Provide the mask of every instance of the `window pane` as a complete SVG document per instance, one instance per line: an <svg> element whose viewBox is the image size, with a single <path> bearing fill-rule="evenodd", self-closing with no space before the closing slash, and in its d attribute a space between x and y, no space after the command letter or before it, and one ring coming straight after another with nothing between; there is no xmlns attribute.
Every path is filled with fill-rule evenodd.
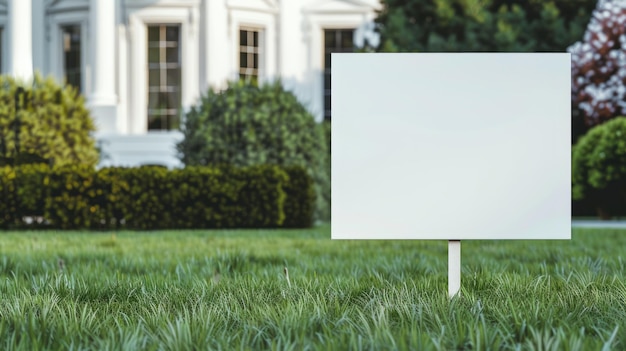
<svg viewBox="0 0 626 351"><path fill-rule="evenodd" d="M148 130L158 130L162 129L161 116L159 113L153 113L155 114L150 114L148 117Z"/></svg>
<svg viewBox="0 0 626 351"><path fill-rule="evenodd" d="M263 30L250 28L248 29L240 29L239 65L240 78L250 81L250 78L256 78L259 70L262 58L260 56L263 51L260 47L260 42Z"/></svg>
<svg viewBox="0 0 626 351"><path fill-rule="evenodd" d="M4 31L4 30L1 26L0 29L0 48L4 47L3 46L2 41L2 35ZM2 53L0 49L0 71L3 71L3 64L1 59L2 57Z"/></svg>
<svg viewBox="0 0 626 351"><path fill-rule="evenodd" d="M160 110L164 110L168 108L168 93L166 92L159 92L158 95L158 99L156 108ZM161 111L161 114L166 113L163 111Z"/></svg>
<svg viewBox="0 0 626 351"><path fill-rule="evenodd" d="M159 63L160 61L160 48L149 48L148 51L148 62L151 63Z"/></svg>
<svg viewBox="0 0 626 351"><path fill-rule="evenodd" d="M177 26L166 26L166 40L169 42L178 42L179 40L179 27Z"/></svg>
<svg viewBox="0 0 626 351"><path fill-rule="evenodd" d="M336 46L335 43L335 39L336 31L334 30L325 30L325 48L332 48Z"/></svg>
<svg viewBox="0 0 626 351"><path fill-rule="evenodd" d="M341 44L342 48L352 48L353 46L353 32L351 31L345 30L341 32L342 37L342 41Z"/></svg>
<svg viewBox="0 0 626 351"><path fill-rule="evenodd" d="M159 40L159 36L160 26L149 26L148 29L148 41L151 42L158 42Z"/></svg>
<svg viewBox="0 0 626 351"><path fill-rule="evenodd" d="M240 45L242 46L246 46L247 44L247 31L243 30L240 30Z"/></svg>
<svg viewBox="0 0 626 351"><path fill-rule="evenodd" d="M81 92L81 52L80 48L81 34L81 29L80 25L69 25L61 27L63 42L63 60L64 78L66 83L73 86Z"/></svg>
<svg viewBox="0 0 626 351"><path fill-rule="evenodd" d="M148 81L149 86L158 86L161 84L160 79L160 74L161 70L159 69L149 69L149 83Z"/></svg>
<svg viewBox="0 0 626 351"><path fill-rule="evenodd" d="M170 93L166 93L165 97L166 97L165 107L168 109L176 109L176 111L179 107L179 101L180 101L178 92L172 92Z"/></svg>
<svg viewBox="0 0 626 351"><path fill-rule="evenodd" d="M168 116L167 123L167 129L169 130L178 129L180 124L179 118L178 114L172 114Z"/></svg>
<svg viewBox="0 0 626 351"><path fill-rule="evenodd" d="M179 51L177 47L172 47L174 48L166 48L166 62L171 63L178 63L179 61Z"/></svg>
<svg viewBox="0 0 626 351"><path fill-rule="evenodd" d="M168 69L167 72L167 81L165 84L168 86L180 87L181 76L181 73L180 68L177 68L173 69Z"/></svg>
<svg viewBox="0 0 626 351"><path fill-rule="evenodd" d="M148 104L148 109L150 110L154 110L158 108L159 94L158 92L151 92L149 93Z"/></svg>
<svg viewBox="0 0 626 351"><path fill-rule="evenodd" d="M180 110L181 97L180 38L180 27L176 25L161 25L150 27L148 30L154 41L148 43L148 129L153 130L175 129L179 127L178 114Z"/></svg>
<svg viewBox="0 0 626 351"><path fill-rule="evenodd" d="M331 52L353 52L354 50L353 40L354 30L352 29L344 29L340 30L334 29L328 29L324 31L325 36L324 51L324 84L323 88L324 100L324 118L329 120L331 117L330 113L331 109L330 95L331 89L331 80L330 69L332 61L331 56Z"/></svg>

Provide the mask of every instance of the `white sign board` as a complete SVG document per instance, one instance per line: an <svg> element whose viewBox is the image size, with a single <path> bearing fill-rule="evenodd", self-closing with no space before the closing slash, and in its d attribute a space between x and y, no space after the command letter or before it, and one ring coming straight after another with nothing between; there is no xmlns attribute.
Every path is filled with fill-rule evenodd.
<svg viewBox="0 0 626 351"><path fill-rule="evenodd" d="M569 53L423 53L387 54L354 53L332 55L332 193L332 239L571 239L571 118L570 105L571 59Z"/></svg>

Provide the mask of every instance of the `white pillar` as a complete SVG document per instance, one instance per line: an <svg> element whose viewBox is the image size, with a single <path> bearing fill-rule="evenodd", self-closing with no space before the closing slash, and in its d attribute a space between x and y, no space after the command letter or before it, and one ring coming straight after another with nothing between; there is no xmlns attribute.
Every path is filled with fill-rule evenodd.
<svg viewBox="0 0 626 351"><path fill-rule="evenodd" d="M32 0L9 0L8 5L9 39L9 48L8 73L19 79L30 80L33 75L32 38Z"/></svg>
<svg viewBox="0 0 626 351"><path fill-rule="evenodd" d="M238 32L236 37L232 39L229 33L229 13L224 1L207 1L205 7L205 28L204 33L206 44L206 54L204 58L206 66L205 74L209 85L216 88L225 88L231 72L236 68L230 66L231 59L230 52L230 41L239 43Z"/></svg>
<svg viewBox="0 0 626 351"><path fill-rule="evenodd" d="M90 36L93 89L90 94L89 98L89 102L99 133L109 133L116 132L116 123L117 97L115 89L116 67L116 59L115 36L117 32L115 28L115 0L90 0Z"/></svg>

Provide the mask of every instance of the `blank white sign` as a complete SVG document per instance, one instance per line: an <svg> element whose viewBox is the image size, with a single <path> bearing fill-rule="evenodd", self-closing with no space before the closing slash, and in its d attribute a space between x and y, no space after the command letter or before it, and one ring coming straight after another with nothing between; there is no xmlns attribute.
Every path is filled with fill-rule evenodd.
<svg viewBox="0 0 626 351"><path fill-rule="evenodd" d="M570 105L571 59L569 53L420 53L386 54L355 53L351 54L332 54L332 196L332 239L571 239L571 118Z"/></svg>

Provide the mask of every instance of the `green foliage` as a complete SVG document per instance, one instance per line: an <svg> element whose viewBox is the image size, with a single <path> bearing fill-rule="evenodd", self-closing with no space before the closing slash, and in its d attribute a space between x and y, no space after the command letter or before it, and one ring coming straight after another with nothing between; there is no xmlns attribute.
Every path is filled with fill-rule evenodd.
<svg viewBox="0 0 626 351"><path fill-rule="evenodd" d="M49 167L45 165L24 165L16 168L8 167L0 167L0 228L7 227L11 227L19 225L18 219L27 216L34 216L38 217L44 215L44 208L46 193L44 185L45 174L49 171Z"/></svg>
<svg viewBox="0 0 626 351"><path fill-rule="evenodd" d="M312 180L301 167L293 166L283 170L277 166L223 167L219 168L191 167L171 171L161 167L107 168L96 171L90 166L76 165L51 168L45 165L28 165L17 167L0 167L0 192L5 200L0 203L0 227L25 227L24 217L39 217L38 223L50 228L73 229L81 228L100 229L113 229L220 228L244 228L303 227L311 226L315 200Z"/></svg>
<svg viewBox="0 0 626 351"><path fill-rule="evenodd" d="M83 228L90 228L95 226L93 213L97 211L96 202L91 200L96 197L97 192L94 188L94 180L96 173L91 167L80 165L74 165L70 166L64 166L52 169L47 176L48 193L45 199L46 207L45 215L46 219L50 221L53 226L64 229Z"/></svg>
<svg viewBox="0 0 626 351"><path fill-rule="evenodd" d="M462 295L450 300L447 295L447 242L410 240L390 241L331 241L329 224L306 230L239 230L159 231L144 235L134 232L99 233L5 232L0 236L2 255L0 259L0 338L3 350L398 350L510 350L549 351L624 350L626 346L626 266L624 262L625 230L572 229L575 240L464 241ZM283 272L288 267L289 281Z"/></svg>
<svg viewBox="0 0 626 351"><path fill-rule="evenodd" d="M581 37L595 5L596 0L495 0L491 1L473 0L383 0L381 9L376 20L381 37L381 51L394 52L517 52L563 52L571 44Z"/></svg>
<svg viewBox="0 0 626 351"><path fill-rule="evenodd" d="M331 121L329 120L324 120L326 121L322 122L322 127L324 131L324 135L326 144L327 145L328 155L330 155L331 151L331 129L332 131L331 125Z"/></svg>
<svg viewBox="0 0 626 351"><path fill-rule="evenodd" d="M615 214L620 209L623 214L626 197L626 117L618 117L593 128L585 135L581 137L572 149L572 171L573 199L579 200L589 197L597 202L598 206L605 207L605 211Z"/></svg>
<svg viewBox="0 0 626 351"><path fill-rule="evenodd" d="M303 166L315 181L316 195L316 218L329 218L330 184L330 177L325 166L328 151L324 142L322 129L312 116L291 92L285 90L279 81L258 86L241 81L230 83L227 89L221 92L210 90L201 100L199 105L193 107L187 115L183 129L184 139L178 146L182 162L189 166L214 166L219 165L248 166L270 164L284 166Z"/></svg>
<svg viewBox="0 0 626 351"><path fill-rule="evenodd" d="M54 165L81 164L93 167L97 164L99 156L91 133L95 131L95 125L85 104L84 99L75 88L69 86L62 88L57 85L52 78L43 79L38 73L33 79L32 84L26 85L9 76L0 76L0 139L0 157L0 166L6 164L18 164L53 161ZM23 87L24 93L19 96L17 100L19 107L19 151L18 160L14 160L16 153L15 132L16 112L16 92L19 87Z"/></svg>
<svg viewBox="0 0 626 351"><path fill-rule="evenodd" d="M287 197L284 207L285 215L285 221L283 226L289 228L295 228L310 227L313 223L311 214L315 209L315 190L313 181L308 175L305 169L291 166L284 169L286 170L289 180L284 187L285 192L292 195Z"/></svg>

